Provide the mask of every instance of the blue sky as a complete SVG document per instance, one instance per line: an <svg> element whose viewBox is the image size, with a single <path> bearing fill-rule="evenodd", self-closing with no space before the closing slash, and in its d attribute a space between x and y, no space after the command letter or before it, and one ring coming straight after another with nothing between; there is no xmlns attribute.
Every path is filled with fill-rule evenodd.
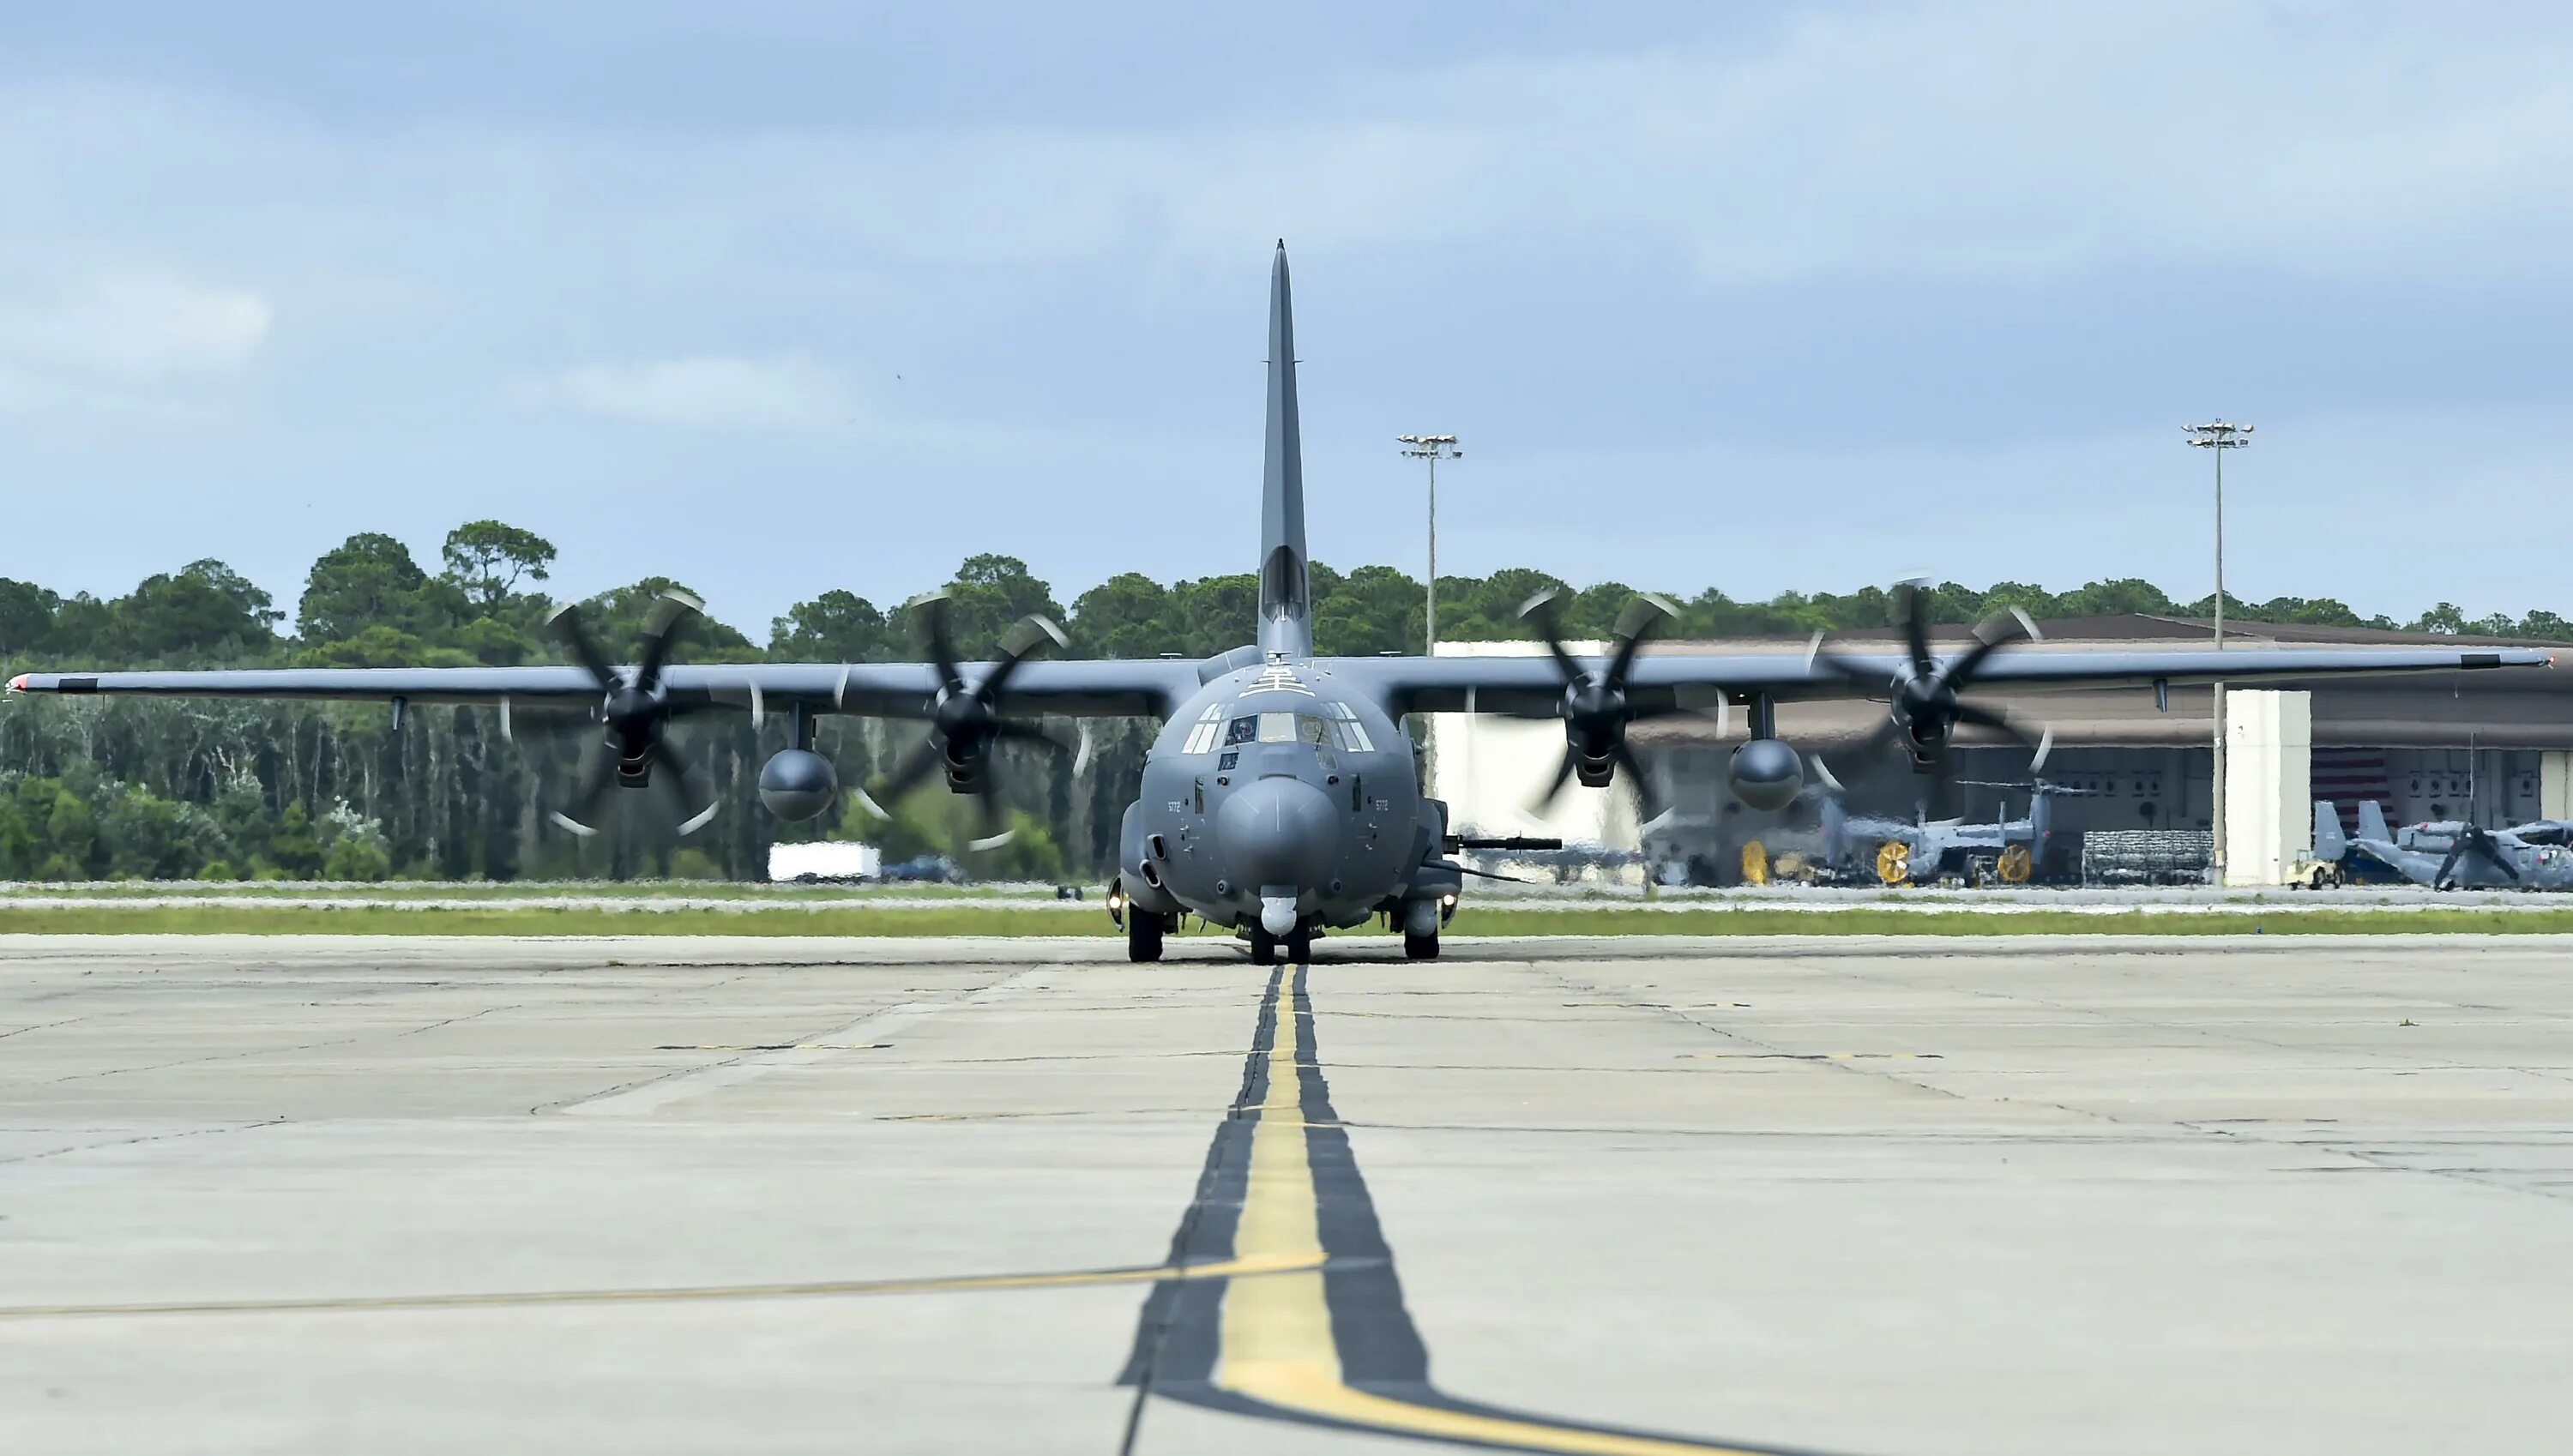
<svg viewBox="0 0 2573 1456"><path fill-rule="evenodd" d="M1022 555L1066 598L1122 568L1179 577L1253 564L1267 251L1283 235L1295 263L1313 548L1326 561L1420 563L1420 478L1390 438L1405 429L1458 432L1468 457L1442 475L1441 564L1757 596L1932 573L1973 581L2144 575L2182 593L2207 587L2206 457L2179 444L2178 424L2222 412L2260 425L2229 473L2228 580L2242 594L2338 595L2370 611L2571 609L2573 406L2573 18L2556 7L2385 5L868 6L744 4L16 7L0 18L0 456L14 575L107 595L201 554L225 557L291 601L312 557L355 529L392 529L429 559L449 524L493 514L554 538L567 592L668 572L753 631L789 602L836 586L899 601L979 549Z"/></svg>

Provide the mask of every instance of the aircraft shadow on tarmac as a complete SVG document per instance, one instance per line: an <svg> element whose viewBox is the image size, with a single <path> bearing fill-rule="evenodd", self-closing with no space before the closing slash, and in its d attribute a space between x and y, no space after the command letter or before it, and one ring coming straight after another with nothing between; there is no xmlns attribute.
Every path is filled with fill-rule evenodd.
<svg viewBox="0 0 2573 1456"><path fill-rule="evenodd" d="M1240 1092L1212 1141L1197 1189L1173 1239L1166 1267L1246 1266L1277 1271L1162 1280L1148 1296L1120 1383L1138 1391L1126 1437L1130 1450L1151 1396L1249 1416L1481 1449L1633 1456L1721 1453L1787 1456L1779 1449L1609 1427L1513 1411L1448 1395L1430 1381L1428 1351L1405 1306L1392 1255L1321 1072L1304 965L1272 972Z"/></svg>

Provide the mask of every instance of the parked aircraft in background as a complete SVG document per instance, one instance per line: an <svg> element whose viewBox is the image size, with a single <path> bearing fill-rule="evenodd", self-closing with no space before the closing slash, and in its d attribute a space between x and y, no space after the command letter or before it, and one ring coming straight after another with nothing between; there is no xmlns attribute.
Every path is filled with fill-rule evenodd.
<svg viewBox="0 0 2573 1456"><path fill-rule="evenodd" d="M2314 809L2315 859L2347 867L2356 858L2384 866L2411 883L2435 889L2474 888L2538 890L2573 890L2573 850L2562 842L2563 821L2543 821L2526 827L2540 838L2524 838L2519 830L2490 831L2462 821L2408 826L2400 835L2389 831L2380 806L2372 800L2357 805L2358 833L2345 836L2336 808L2328 801L2316 801Z"/></svg>
<svg viewBox="0 0 2573 1456"><path fill-rule="evenodd" d="M2031 810L2024 818L1977 822L1962 817L1931 821L1922 816L1910 821L1848 813L1845 792L1819 758L1813 760L1819 784L1822 868L1836 875L1893 885L1934 883L1947 878L2015 884L2028 883L2047 867L2053 834L2051 801L2058 796L2090 792L2065 788L2040 777L2024 783L1959 780L1975 787L2028 790Z"/></svg>

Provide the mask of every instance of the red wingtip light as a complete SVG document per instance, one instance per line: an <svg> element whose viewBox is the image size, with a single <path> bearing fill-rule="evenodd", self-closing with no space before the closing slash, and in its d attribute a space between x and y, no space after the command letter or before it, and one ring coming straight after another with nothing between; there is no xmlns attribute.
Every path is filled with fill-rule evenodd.
<svg viewBox="0 0 2573 1456"><path fill-rule="evenodd" d="M25 693L28 675L23 673L11 678L7 685L7 691L13 693Z"/></svg>

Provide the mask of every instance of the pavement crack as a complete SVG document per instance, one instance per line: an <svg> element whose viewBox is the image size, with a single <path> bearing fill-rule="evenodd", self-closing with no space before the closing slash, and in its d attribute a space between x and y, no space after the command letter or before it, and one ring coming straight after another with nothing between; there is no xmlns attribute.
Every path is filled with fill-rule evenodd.
<svg viewBox="0 0 2573 1456"><path fill-rule="evenodd" d="M221 1134L283 1124L292 1119L282 1116L253 1121L233 1123L72 1144L31 1152L0 1156L0 1164L21 1164L74 1153L147 1143Z"/></svg>

